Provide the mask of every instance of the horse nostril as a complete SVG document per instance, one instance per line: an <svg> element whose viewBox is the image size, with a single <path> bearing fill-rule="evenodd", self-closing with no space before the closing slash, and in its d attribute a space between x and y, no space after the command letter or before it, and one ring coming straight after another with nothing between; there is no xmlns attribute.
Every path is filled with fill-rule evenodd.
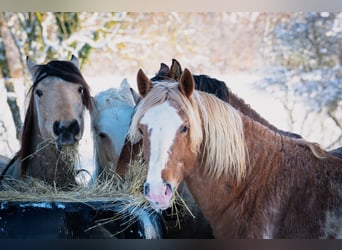
<svg viewBox="0 0 342 250"><path fill-rule="evenodd" d="M76 135L80 132L80 128L79 124L77 120L73 120L69 125L66 125L59 121L55 121L53 124L53 131L56 136L60 136L63 132L64 135L65 133L67 134Z"/></svg>
<svg viewBox="0 0 342 250"><path fill-rule="evenodd" d="M172 188L171 184L167 183L165 183L165 191L164 195L167 196L171 194L172 192Z"/></svg>
<svg viewBox="0 0 342 250"><path fill-rule="evenodd" d="M62 132L60 126L60 122L59 121L55 121L53 124L53 131L56 136L60 136L58 135Z"/></svg>
<svg viewBox="0 0 342 250"><path fill-rule="evenodd" d="M148 195L150 191L150 187L149 183L145 183L144 186L144 196L147 196Z"/></svg>
<svg viewBox="0 0 342 250"><path fill-rule="evenodd" d="M77 120L74 120L69 126L67 129L68 129L71 134L76 135L80 132L80 128L79 124Z"/></svg>

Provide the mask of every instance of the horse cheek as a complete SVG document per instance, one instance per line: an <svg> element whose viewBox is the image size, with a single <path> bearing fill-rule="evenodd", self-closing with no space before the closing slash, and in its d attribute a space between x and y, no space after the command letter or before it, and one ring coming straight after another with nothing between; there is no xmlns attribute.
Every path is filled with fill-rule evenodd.
<svg viewBox="0 0 342 250"><path fill-rule="evenodd" d="M171 184L172 184L173 187L177 187L179 184L184 178L184 162L177 159L171 158L168 163L166 168L162 170L162 176L161 176L163 180Z"/></svg>

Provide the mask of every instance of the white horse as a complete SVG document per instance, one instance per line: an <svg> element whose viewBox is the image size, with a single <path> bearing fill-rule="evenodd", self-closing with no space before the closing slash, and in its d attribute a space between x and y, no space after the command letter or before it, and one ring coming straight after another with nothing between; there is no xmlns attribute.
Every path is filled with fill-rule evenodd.
<svg viewBox="0 0 342 250"><path fill-rule="evenodd" d="M92 114L92 124L96 165L99 175L105 171L115 172L121 151L124 145L129 125L136 103L140 98L136 92L132 89L125 78L121 83L119 88L111 88L97 94L94 98L94 106Z"/></svg>

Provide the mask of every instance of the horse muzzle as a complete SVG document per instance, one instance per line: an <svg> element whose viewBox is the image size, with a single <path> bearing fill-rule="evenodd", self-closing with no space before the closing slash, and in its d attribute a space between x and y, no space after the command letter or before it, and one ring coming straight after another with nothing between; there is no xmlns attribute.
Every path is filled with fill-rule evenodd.
<svg viewBox="0 0 342 250"><path fill-rule="evenodd" d="M74 120L70 122L55 121L53 125L53 131L57 138L57 145L61 146L66 145L72 145L78 141L79 134L81 130L80 127L78 120Z"/></svg>
<svg viewBox="0 0 342 250"><path fill-rule="evenodd" d="M151 184L147 182L145 182L144 187L144 195L146 199L150 202L151 207L155 209L156 210L164 210L170 207L171 207L172 203L173 189L171 184L167 183L160 183L154 184L156 183Z"/></svg>

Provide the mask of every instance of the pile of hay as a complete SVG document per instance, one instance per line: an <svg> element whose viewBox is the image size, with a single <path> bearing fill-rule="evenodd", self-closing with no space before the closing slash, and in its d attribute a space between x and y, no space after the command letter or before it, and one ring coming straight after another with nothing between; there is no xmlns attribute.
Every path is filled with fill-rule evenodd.
<svg viewBox="0 0 342 250"><path fill-rule="evenodd" d="M128 172L124 179L113 173L106 173L91 186L78 186L73 188L69 191L64 191L37 179L31 178L25 178L25 180L12 180L4 182L0 188L0 204L6 202L16 202L23 203L30 202L35 203L40 202L44 203L55 202L79 202L87 204L94 202L103 202L102 209L115 207L115 210L120 212L113 218L109 218L103 221L98 221L94 227L95 227L120 219L128 219L128 225L135 222L141 213L154 214L156 211L151 208L149 202L143 197L143 186L146 176L146 167L141 158L130 163ZM176 225L180 226L179 216L185 213L192 214L182 198L177 194L173 202L173 208L171 214L177 220Z"/></svg>
<svg viewBox="0 0 342 250"><path fill-rule="evenodd" d="M22 180L8 180L2 184L0 191L0 202L6 201L9 202L79 202L102 201L104 202L120 200L125 200L133 206L139 206L143 207L148 205L142 194L142 188L146 174L146 167L144 167L142 161L138 160L130 164L128 173L125 178L121 178L113 173L111 175L107 173L105 178L101 178L92 185L90 186L76 186L67 191L64 191L37 179L28 177Z"/></svg>

